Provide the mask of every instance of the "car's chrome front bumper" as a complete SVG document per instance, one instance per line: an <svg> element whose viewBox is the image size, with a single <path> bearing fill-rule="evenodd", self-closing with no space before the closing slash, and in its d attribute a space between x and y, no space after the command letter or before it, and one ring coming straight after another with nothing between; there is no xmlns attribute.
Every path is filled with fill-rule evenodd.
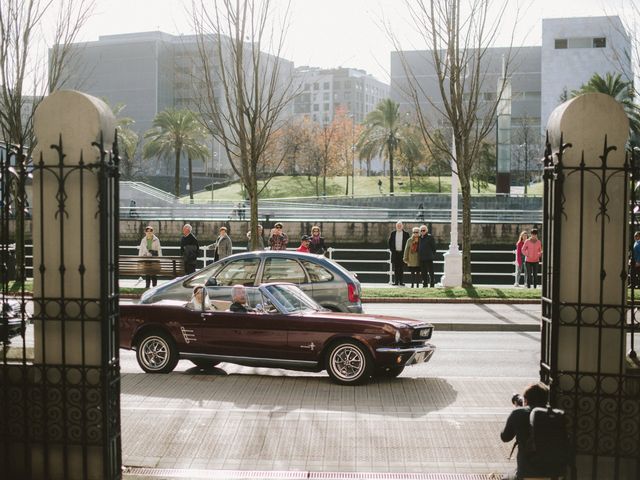
<svg viewBox="0 0 640 480"><path fill-rule="evenodd" d="M376 349L376 352L387 357L395 357L395 363L399 365L408 366L420 363L425 363L429 361L436 349L435 345L427 343L419 347L383 347Z"/></svg>

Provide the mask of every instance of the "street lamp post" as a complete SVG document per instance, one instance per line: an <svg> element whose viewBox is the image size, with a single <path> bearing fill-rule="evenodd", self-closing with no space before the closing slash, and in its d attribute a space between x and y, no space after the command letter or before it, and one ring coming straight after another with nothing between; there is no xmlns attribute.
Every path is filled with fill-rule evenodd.
<svg viewBox="0 0 640 480"><path fill-rule="evenodd" d="M444 255L444 274L441 280L441 284L445 287L457 287L462 285L462 254L458 247L458 176L456 172L456 152L455 139L452 134L451 182L451 229L449 249Z"/></svg>

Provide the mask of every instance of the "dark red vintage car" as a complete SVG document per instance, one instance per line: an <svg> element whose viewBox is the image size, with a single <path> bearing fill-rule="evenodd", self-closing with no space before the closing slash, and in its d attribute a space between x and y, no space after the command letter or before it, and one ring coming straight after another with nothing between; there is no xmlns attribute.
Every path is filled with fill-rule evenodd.
<svg viewBox="0 0 640 480"><path fill-rule="evenodd" d="M319 306L296 286L289 284L266 284L259 287L247 288L248 304L253 310L245 313L233 312L226 309L231 302L216 301L193 309L190 303L168 300L152 304L122 305L120 311L120 348L135 349L139 366L147 373L168 373L174 369L179 359L188 359L201 368L213 367L222 361L248 366L273 367L316 372L325 369L333 381L340 384L356 384L365 382L375 375L393 377L399 375L406 366L429 361L436 348L427 341L432 337L433 326L423 322L396 317L331 312Z"/></svg>

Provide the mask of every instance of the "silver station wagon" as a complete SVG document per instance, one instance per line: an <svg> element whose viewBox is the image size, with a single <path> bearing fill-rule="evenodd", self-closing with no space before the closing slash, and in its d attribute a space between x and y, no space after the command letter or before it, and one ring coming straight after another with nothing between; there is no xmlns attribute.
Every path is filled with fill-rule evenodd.
<svg viewBox="0 0 640 480"><path fill-rule="evenodd" d="M193 287L197 285L205 285L210 299L227 301L231 299L231 290L233 285L258 286L265 283L286 282L295 284L324 308L334 311L357 313L362 313L361 294L361 286L355 274L351 273L335 262L323 256L289 251L253 251L229 256L194 273L174 280L149 290L142 295L140 303L145 304L154 303L166 299L187 301L191 298Z"/></svg>

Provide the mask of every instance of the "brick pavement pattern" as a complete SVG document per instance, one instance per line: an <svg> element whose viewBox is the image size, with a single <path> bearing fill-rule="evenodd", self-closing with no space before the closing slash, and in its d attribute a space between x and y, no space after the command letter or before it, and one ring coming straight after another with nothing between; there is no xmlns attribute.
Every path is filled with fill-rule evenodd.
<svg viewBox="0 0 640 480"><path fill-rule="evenodd" d="M479 379L470 377L440 378L412 378L403 376L394 380L380 380L360 387L345 387L332 384L324 374L304 374L278 371L278 376L268 375L266 370L223 364L227 374L203 373L190 370L164 375L125 373L122 377L122 435L125 466L167 469L241 470L340 472L383 472L474 473L507 472L514 468L515 462L507 460L511 446L500 442L499 432L510 409L504 402L505 392L517 391L523 385L520 378Z"/></svg>

